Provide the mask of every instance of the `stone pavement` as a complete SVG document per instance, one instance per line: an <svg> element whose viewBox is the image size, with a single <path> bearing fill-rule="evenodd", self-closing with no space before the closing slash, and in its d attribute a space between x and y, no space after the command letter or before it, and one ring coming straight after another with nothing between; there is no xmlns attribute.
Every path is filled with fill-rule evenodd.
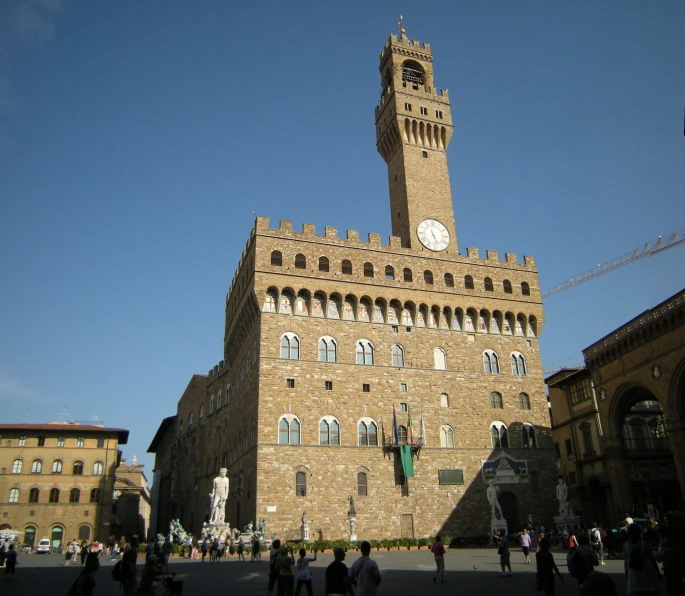
<svg viewBox="0 0 685 596"><path fill-rule="evenodd" d="M429 549L416 550L372 551L371 557L379 564L383 578L379 591L380 596L430 596L478 594L492 596L536 594L535 563L525 565L520 550L514 548L511 555L513 577L501 577L499 558L494 549L452 549L446 553L446 584L433 584L434 561ZM251 596L266 594L267 576L266 557L259 563L241 562L235 556L214 564L185 559L171 558L170 570L177 573L176 579L184 580L184 596L209 595ZM21 555L16 580L5 582L6 577L0 577L2 596L65 596L71 584L81 571L80 566L63 567L63 557L55 555ZM122 596L119 585L111 579L112 560L103 556L93 596ZM315 596L324 596L324 569L333 560L332 553L318 553L318 560L310 565ZM566 572L565 553L553 553L566 583L557 583L556 595L561 596L578 596L577 582ZM597 568L610 574L617 587L619 596L626 595L622 560L608 560L606 566ZM345 561L348 567L361 555L355 551L349 551ZM161 585L157 591L157 596L164 596ZM138 567L142 567L143 559L139 558Z"/></svg>

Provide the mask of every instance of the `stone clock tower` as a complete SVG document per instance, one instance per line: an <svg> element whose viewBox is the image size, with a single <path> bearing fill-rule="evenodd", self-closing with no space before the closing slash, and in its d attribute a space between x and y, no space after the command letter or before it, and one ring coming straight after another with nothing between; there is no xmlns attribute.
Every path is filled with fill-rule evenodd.
<svg viewBox="0 0 685 596"><path fill-rule="evenodd" d="M453 130L448 93L445 89L438 94L434 88L431 45L409 40L400 21L398 25L399 37L391 35L380 56L380 69L382 89L381 103L376 109L376 125L377 149L387 163L390 194L392 235L400 237L403 246L431 253L457 255L458 249L446 154Z"/></svg>

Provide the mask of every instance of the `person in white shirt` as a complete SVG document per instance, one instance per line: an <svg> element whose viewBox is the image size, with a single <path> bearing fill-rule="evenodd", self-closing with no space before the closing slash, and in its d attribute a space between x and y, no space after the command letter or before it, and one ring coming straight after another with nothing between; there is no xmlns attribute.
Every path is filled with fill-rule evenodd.
<svg viewBox="0 0 685 596"><path fill-rule="evenodd" d="M524 528L522 533L520 537L522 548L523 553L525 557L525 564L530 564L530 557L531 537L528 532L527 528Z"/></svg>
<svg viewBox="0 0 685 596"><path fill-rule="evenodd" d="M317 560L315 549L313 557L307 557L305 548L301 548L299 551L300 558L296 561L297 573L297 581L295 593L295 596L299 596L303 584L306 587L308 596L312 596L313 592L312 591L311 574L309 568L309 563Z"/></svg>
<svg viewBox="0 0 685 596"><path fill-rule="evenodd" d="M350 570L351 583L356 586L356 596L377 596L377 586L381 583L381 575L377 563L369 557L371 549L369 541L363 541L360 546L362 556L354 562Z"/></svg>

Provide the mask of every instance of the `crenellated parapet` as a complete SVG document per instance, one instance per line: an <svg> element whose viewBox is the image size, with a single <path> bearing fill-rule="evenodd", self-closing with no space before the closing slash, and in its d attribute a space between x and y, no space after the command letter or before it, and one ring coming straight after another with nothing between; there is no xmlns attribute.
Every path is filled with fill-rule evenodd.
<svg viewBox="0 0 685 596"><path fill-rule="evenodd" d="M316 234L316 227L312 224L302 224L301 231L294 231L292 220L280 220L277 228L270 228L270 221L268 217L258 216L251 235L270 237L318 243L345 248L370 249L381 253L423 257L428 259L469 264L490 264L499 266L503 264L510 268L537 273L535 258L531 256L523 256L523 263L519 262L515 253L505 253L505 259L501 261L497 251L486 250L486 258L481 258L478 248L468 247L465 255L447 256L434 254L418 249L403 247L399 237L390 236L387 244L383 244L380 235L375 233L369 233L367 241L361 240L358 230L347 230L345 239L339 237L337 228L326 226L323 234Z"/></svg>

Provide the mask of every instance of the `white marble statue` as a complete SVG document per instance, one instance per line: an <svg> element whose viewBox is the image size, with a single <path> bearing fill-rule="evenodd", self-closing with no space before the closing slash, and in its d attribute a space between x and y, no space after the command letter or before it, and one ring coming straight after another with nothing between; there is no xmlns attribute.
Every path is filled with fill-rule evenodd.
<svg viewBox="0 0 685 596"><path fill-rule="evenodd" d="M503 519L502 509L498 501L499 488L496 484L494 479L489 480L489 485L487 489L487 497L492 510L492 515L493 519ZM499 512L499 517L497 516L497 512Z"/></svg>
<svg viewBox="0 0 685 596"><path fill-rule="evenodd" d="M568 500L568 488L563 478L559 477L556 489L557 498L559 502L559 516L569 515L571 513L570 508L571 506Z"/></svg>
<svg viewBox="0 0 685 596"><path fill-rule="evenodd" d="M212 491L209 496L211 501L211 509L210 524L221 524L225 523L225 508L226 502L229 492L229 480L226 476L227 472L227 468L220 468L220 475L214 478Z"/></svg>

